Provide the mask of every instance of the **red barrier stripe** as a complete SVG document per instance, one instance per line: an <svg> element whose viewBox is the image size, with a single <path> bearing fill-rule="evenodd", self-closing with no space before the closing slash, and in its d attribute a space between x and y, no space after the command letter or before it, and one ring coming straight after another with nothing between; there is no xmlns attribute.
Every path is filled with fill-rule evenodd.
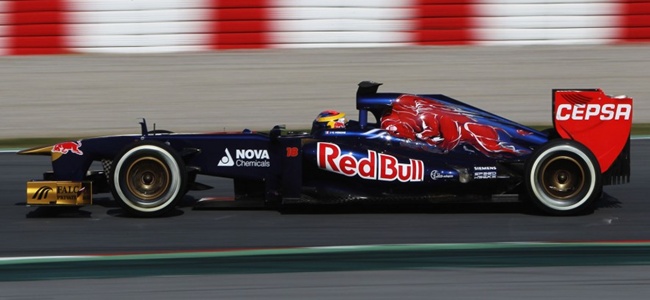
<svg viewBox="0 0 650 300"><path fill-rule="evenodd" d="M240 20L257 20L255 21L263 20L267 18L266 9L257 7L259 8L236 8L218 9L217 12L217 21Z"/></svg>
<svg viewBox="0 0 650 300"><path fill-rule="evenodd" d="M63 12L59 11L48 11L28 12L24 12L19 12L10 13L8 22L7 20L8 25L34 24L44 24L61 23L63 19Z"/></svg>
<svg viewBox="0 0 650 300"><path fill-rule="evenodd" d="M419 25L421 30L444 29L452 29L467 28L470 24L468 18L462 18L456 17L452 18L444 17L439 18L423 18L419 19Z"/></svg>
<svg viewBox="0 0 650 300"><path fill-rule="evenodd" d="M627 15L625 18L625 22L624 27L650 27L650 14L646 15Z"/></svg>
<svg viewBox="0 0 650 300"><path fill-rule="evenodd" d="M53 50L61 47L57 46L61 43L58 41L63 38L60 36L15 36L10 38L14 43L14 51L22 52L22 48L35 48L50 49L46 51L55 51ZM62 53L60 52L52 52L55 53ZM15 53L18 54L25 54L23 53Z"/></svg>
<svg viewBox="0 0 650 300"><path fill-rule="evenodd" d="M463 29L451 30L441 30L422 30L418 33L420 33L421 43L428 45L436 44L440 44L440 42L448 42L452 44L465 44L469 42L469 34L467 34L468 30Z"/></svg>
<svg viewBox="0 0 650 300"><path fill-rule="evenodd" d="M248 49L265 48L269 43L269 20L270 18L268 10L269 5L268 0L212 0L211 5L214 9L211 10L212 23L211 28L212 35L210 43L213 49Z"/></svg>
<svg viewBox="0 0 650 300"><path fill-rule="evenodd" d="M472 18L474 14L472 8L473 0L449 0L445 1L425 0L418 0L416 7L416 16L415 23L416 43L422 45L460 45L472 43Z"/></svg>
<svg viewBox="0 0 650 300"><path fill-rule="evenodd" d="M624 6L623 14L628 15L649 15L650 13L650 4L647 0L637 1L631 1L627 0L629 1L624 1L622 2Z"/></svg>
<svg viewBox="0 0 650 300"><path fill-rule="evenodd" d="M463 1L468 3L463 4L447 5L446 4L440 5L435 4L425 5L421 6L418 12L418 18L435 17L471 17L471 6L470 1Z"/></svg>
<svg viewBox="0 0 650 300"><path fill-rule="evenodd" d="M262 32L255 32L253 33L225 33L217 34L219 41L219 46L224 46L228 45L231 50L233 45L250 45L244 48L261 48L266 45L265 39L266 33Z"/></svg>
<svg viewBox="0 0 650 300"><path fill-rule="evenodd" d="M212 2L212 7L217 8L258 8L262 6L268 6L267 0L217 0Z"/></svg>
<svg viewBox="0 0 650 300"><path fill-rule="evenodd" d="M43 54L58 54L67 53L67 46L65 40L66 31L65 12L65 0L16 0L7 2L7 48L9 54L18 55Z"/></svg>
<svg viewBox="0 0 650 300"><path fill-rule="evenodd" d="M22 24L18 25L12 25L12 31L11 35L17 37L45 36L49 36L53 34L53 29L52 31L53 26L58 26L55 24Z"/></svg>
<svg viewBox="0 0 650 300"><path fill-rule="evenodd" d="M622 3L623 7L621 15L622 21L621 28L621 36L620 38L622 42L643 42L650 41L650 2L646 1L631 1L629 0Z"/></svg>
<svg viewBox="0 0 650 300"><path fill-rule="evenodd" d="M62 1L50 0L18 0L9 2L20 2L19 5L14 5L9 8L7 12L11 13L12 12L31 12L54 11L60 11L64 8L61 4Z"/></svg>
<svg viewBox="0 0 650 300"><path fill-rule="evenodd" d="M241 33L262 32L268 28L265 28L265 23L257 21L216 21L214 25L213 31L217 33Z"/></svg>
<svg viewBox="0 0 650 300"><path fill-rule="evenodd" d="M624 42L645 42L650 41L650 27L634 27L630 28L623 28L622 31L622 36L624 36L625 37Z"/></svg>

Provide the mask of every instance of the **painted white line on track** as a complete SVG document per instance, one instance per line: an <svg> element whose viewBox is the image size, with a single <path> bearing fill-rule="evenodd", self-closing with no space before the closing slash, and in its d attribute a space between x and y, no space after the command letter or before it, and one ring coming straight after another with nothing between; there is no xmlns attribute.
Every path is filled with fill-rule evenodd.
<svg viewBox="0 0 650 300"><path fill-rule="evenodd" d="M0 153L16 153L21 150L13 149L0 149Z"/></svg>
<svg viewBox="0 0 650 300"><path fill-rule="evenodd" d="M183 252L124 254L98 255L52 256L10 257L0 257L0 266L7 265L38 263L65 263L75 261L110 261L159 260L184 258L189 259L246 256L281 255L310 254L324 254L364 252L409 251L432 251L463 250L504 249L548 248L579 247L630 247L637 246L646 247L650 246L650 241L623 242L615 241L569 242L558 242L531 241L527 242L504 242L482 243L452 243L430 244L377 244L361 245L282 248L215 251Z"/></svg>
<svg viewBox="0 0 650 300"><path fill-rule="evenodd" d="M86 255L88 256L48 256L16 257L0 257L0 262L7 261L21 261L30 260L34 261L58 259L68 259L83 258L87 258L96 257L91 255Z"/></svg>

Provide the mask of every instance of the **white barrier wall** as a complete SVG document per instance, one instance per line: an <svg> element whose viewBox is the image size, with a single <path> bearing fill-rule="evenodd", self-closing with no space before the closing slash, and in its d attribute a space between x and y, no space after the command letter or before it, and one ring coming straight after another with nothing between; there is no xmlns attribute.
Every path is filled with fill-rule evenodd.
<svg viewBox="0 0 650 300"><path fill-rule="evenodd" d="M271 21L270 38L272 43L269 47L284 48L358 47L380 47L412 45L414 40L413 36L415 11L413 0L380 0L372 1L360 0L312 1L296 0L273 0L270 10Z"/></svg>
<svg viewBox="0 0 650 300"><path fill-rule="evenodd" d="M524 45L547 44L609 44L650 41L650 0L372 0L101 0L0 0L0 54L122 53L148 53L263 48L386 47L422 45Z"/></svg>
<svg viewBox="0 0 650 300"><path fill-rule="evenodd" d="M599 44L616 42L618 36L617 27L621 6L618 2L602 0L573 0L569 2L565 0L482 0L474 6L477 15L475 19L477 44L486 45L537 44Z"/></svg>
<svg viewBox="0 0 650 300"><path fill-rule="evenodd" d="M134 53L175 52L208 50L210 41L209 24L210 17L209 12L206 8L209 3L203 0L170 0L144 1L122 0L101 1L73 0L69 2L68 20L70 33L68 39L70 48L75 52Z"/></svg>

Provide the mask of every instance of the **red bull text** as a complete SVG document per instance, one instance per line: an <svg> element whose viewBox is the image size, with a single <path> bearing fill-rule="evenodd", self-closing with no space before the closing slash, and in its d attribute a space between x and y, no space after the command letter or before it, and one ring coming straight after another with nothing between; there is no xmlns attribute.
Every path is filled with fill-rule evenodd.
<svg viewBox="0 0 650 300"><path fill-rule="evenodd" d="M409 163L400 163L397 158L391 155L378 153L372 150L368 150L368 157L359 159L349 154L342 154L338 145L324 142L319 142L317 148L317 162L319 167L326 170L351 177L358 176L364 179L385 181L416 182L422 182L424 178L424 164L422 160L409 159Z"/></svg>

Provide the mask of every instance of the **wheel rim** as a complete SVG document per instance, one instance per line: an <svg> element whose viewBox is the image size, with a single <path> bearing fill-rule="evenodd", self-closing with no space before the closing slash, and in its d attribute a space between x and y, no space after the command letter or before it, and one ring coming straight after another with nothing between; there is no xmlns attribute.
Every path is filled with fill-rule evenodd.
<svg viewBox="0 0 650 300"><path fill-rule="evenodd" d="M127 188L134 196L142 200L142 204L149 204L153 202L167 191L171 183L171 177L169 169L164 162L157 158L153 157L142 157L131 163L125 174Z"/></svg>
<svg viewBox="0 0 650 300"><path fill-rule="evenodd" d="M184 167L181 161L176 158L171 151L160 146L147 143L142 145L137 145L122 154L113 164L110 183L113 195L122 207L130 213L145 216L152 216L159 215L174 207L174 203L179 200L182 195L185 177L181 171Z"/></svg>
<svg viewBox="0 0 650 300"><path fill-rule="evenodd" d="M568 200L573 198L583 190L585 183L585 171L582 165L574 158L567 156L559 156L545 162L541 167L542 175L542 187L545 193L558 200Z"/></svg>
<svg viewBox="0 0 650 300"><path fill-rule="evenodd" d="M589 208L585 205L592 205L597 191L600 186L600 171L595 158L589 154L589 150L579 145L575 145L570 141L552 142L542 150L533 156L531 165L527 167L529 192L538 205L548 212L556 213L576 211L582 208Z"/></svg>

